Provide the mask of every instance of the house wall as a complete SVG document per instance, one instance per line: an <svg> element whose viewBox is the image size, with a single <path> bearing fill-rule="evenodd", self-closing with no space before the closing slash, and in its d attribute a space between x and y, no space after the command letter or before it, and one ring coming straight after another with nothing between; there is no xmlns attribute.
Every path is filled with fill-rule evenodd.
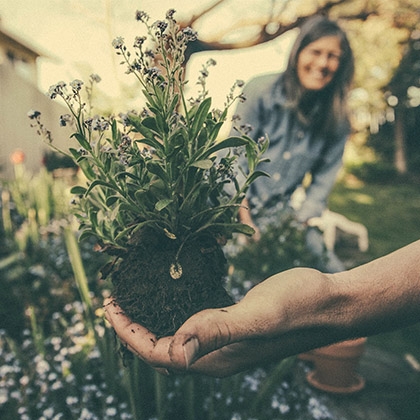
<svg viewBox="0 0 420 420"><path fill-rule="evenodd" d="M38 74L37 63L37 58L41 55L28 45L25 45L25 42L17 39L16 35L8 34L2 26L0 21L0 65L4 62L8 62L12 64L16 72L32 81L33 83L37 83Z"/></svg>
<svg viewBox="0 0 420 420"><path fill-rule="evenodd" d="M44 153L51 150L36 133L35 129L30 126L31 122L27 115L30 110L40 111L43 124L52 132L54 142L59 148L68 149L70 142L69 137L71 129L59 126L59 116L69 111L56 100L52 100L43 92L39 91L36 85L16 73L12 65L7 60L0 64L0 179L7 179L13 176L13 166L10 161L10 155L15 151L21 149L25 155L25 165L31 172L36 173L41 166Z"/></svg>

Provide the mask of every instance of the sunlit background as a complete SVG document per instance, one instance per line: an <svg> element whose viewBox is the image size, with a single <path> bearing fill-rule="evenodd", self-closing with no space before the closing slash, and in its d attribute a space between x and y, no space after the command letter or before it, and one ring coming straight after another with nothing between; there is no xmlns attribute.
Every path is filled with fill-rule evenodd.
<svg viewBox="0 0 420 420"><path fill-rule="evenodd" d="M0 31L34 50L28 59L6 48L0 52L0 286L2 301L0 308L0 419L115 419L177 418L190 419L277 418L284 413L289 418L348 418L348 398L314 394L305 386L300 394L294 385L280 379L292 369L279 365L266 375L262 370L218 381L208 381L198 377L156 376L142 363L131 369L122 369L120 357L115 352L115 335L103 322L102 303L109 291L107 285L98 281L98 272L104 262L88 241L77 245L75 233L67 222L70 211L70 187L80 172L57 159L44 159L50 147L43 144L26 115L31 108L40 111L45 125L53 134L54 144L67 151L70 143L67 128L59 126L59 117L68 110L57 100L51 101L44 93L58 81L86 80L92 72L102 77L95 100L101 104L98 113L127 110L144 104L135 78L126 75L111 44L114 37L124 37L128 47L144 27L134 17L137 9L151 14L151 21L163 19L168 8L175 8L177 21L188 20L214 5L218 6L192 25L204 43L232 41L237 49L194 54L187 67L189 86L194 89L201 65L211 57L218 62L210 71L207 86L214 106L219 107L236 78L246 81L256 74L283 70L296 31L288 29L305 17L321 11L339 20L350 39L356 57L356 76L349 102L354 130L346 148L344 167L329 198L328 210L366 227L370 247L364 252L359 247L356 235L337 229L335 249L349 268L384 255L420 238L420 143L420 0L25 0L0 0ZM366 418L375 413L381 418L397 418L383 413L398 411L399 420L418 420L420 411L419 387L420 335L419 324L410 328L369 338L369 346L380 348L380 358L369 352L367 359L373 376L367 393L351 399L358 412L365 410ZM275 246L282 264L278 272L303 261L302 245L289 228L282 226L281 243ZM288 31L273 41L243 49L239 43L255 34L273 35L279 27ZM345 414L334 416L328 414L337 401L344 404ZM260 270L265 262L249 257L254 269ZM303 382L303 372L292 377ZM98 308L94 314L85 308ZM283 238L291 231L291 240Z"/></svg>
<svg viewBox="0 0 420 420"><path fill-rule="evenodd" d="M117 1L105 0L38 0L34 1L18 0L0 0L0 14L2 27L6 29L34 47L44 56L39 59L39 83L40 89L47 91L49 86L60 80L68 81L78 78L84 79L91 73L97 73L103 79L99 87L117 102L121 94L121 83L131 83L130 79L124 74L125 68L119 65L119 61L111 45L112 40L118 36L124 37L128 45L144 29L134 18L136 10L144 10L151 16L151 20L163 19L167 10L173 7L177 12L175 18L180 19L198 5L192 0L144 0L140 1L124 0ZM284 65L291 39L296 35L292 32L272 42L250 49L195 54L189 63L187 77L192 88L202 64L210 57L216 60L217 64L211 71L208 81L208 88L215 105L221 104L235 79L247 80L254 75L260 73L281 70ZM210 23L213 28L223 26L223 22L227 17L223 12ZM229 13L235 13L238 9L231 8Z"/></svg>

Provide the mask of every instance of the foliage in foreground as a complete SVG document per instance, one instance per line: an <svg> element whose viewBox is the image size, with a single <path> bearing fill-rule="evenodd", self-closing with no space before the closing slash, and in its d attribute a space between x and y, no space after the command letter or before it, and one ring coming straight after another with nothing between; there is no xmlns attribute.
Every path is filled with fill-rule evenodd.
<svg viewBox="0 0 420 420"><path fill-rule="evenodd" d="M271 219L261 231L261 236L258 242L254 241L247 241L246 243L233 246L229 257L229 261L233 269L233 283L237 285L247 284L251 286L277 273L296 267L320 267L320 257L314 255L308 250L305 239L307 227L298 221L293 212L287 210L283 210L276 215L275 221Z"/></svg>
<svg viewBox="0 0 420 420"><path fill-rule="evenodd" d="M71 156L86 176L86 185L80 185L71 189L75 196L76 214L82 235L93 235L104 248L117 255L126 251L135 240L135 233L145 226L166 234L170 239L177 240L180 248L189 240L204 233L228 239L236 232L252 235L253 229L237 221L237 211L248 187L258 176L266 175L256 169L268 145L266 138L257 143L245 135L219 139L219 132L227 117L229 107L242 96L237 90L243 82L236 82L227 96L224 110L213 109L204 84L209 68L215 61L209 60L203 68L198 83L201 88L197 98L189 99L185 98L184 55L188 43L196 39L196 34L189 28L181 29L173 18L174 10L169 10L165 20L149 24L147 14L138 11L135 17L145 25L149 37L135 37L134 54L129 51L121 37L114 39L113 46L127 68L127 72L137 78L146 103L144 110L107 117L91 115L90 101L94 82L98 82L98 76L92 75L89 84L83 89L83 81L75 80L67 86L63 81L51 87L50 98L62 97L71 114L62 117L62 124L73 124L76 130L72 136L77 145L70 148ZM42 126L39 112L35 111L29 115L38 131L51 143L51 133ZM234 170L239 154L246 152L248 167L238 177ZM229 183L230 191L225 188Z"/></svg>
<svg viewBox="0 0 420 420"><path fill-rule="evenodd" d="M331 418L324 401L318 399L310 389L296 387L289 376L294 359L264 369L258 369L221 380L194 376L161 376L137 359L127 361L128 366L123 366L112 329L104 323L101 307L103 297L107 292L107 284L97 284L95 277L96 270L92 268L93 254L92 245L83 241L79 243L68 219L63 217L62 196L66 189L62 182L43 172L31 182L22 165L17 172L19 178L3 187L2 196L10 198L2 203L1 234L0 287L11 295L16 294L21 297L21 305L3 300L4 311L22 320L18 329L8 324L0 328L0 418L5 420L84 419L127 419L142 420L183 418L187 420L204 419L238 420L261 419L296 419L298 413L308 417L327 420ZM44 214L42 207L36 207L36 198L45 187L52 202L44 204L55 209L42 224L37 213ZM26 229L28 222L27 209L32 209L31 229ZM25 203L22 207L14 206L14 198ZM12 335L4 327L23 332ZM29 273L20 282L18 273ZM33 292L40 284L44 285L38 294ZM232 290L232 294L238 296L242 290ZM26 191L21 184L25 178ZM18 254L18 259L9 258Z"/></svg>

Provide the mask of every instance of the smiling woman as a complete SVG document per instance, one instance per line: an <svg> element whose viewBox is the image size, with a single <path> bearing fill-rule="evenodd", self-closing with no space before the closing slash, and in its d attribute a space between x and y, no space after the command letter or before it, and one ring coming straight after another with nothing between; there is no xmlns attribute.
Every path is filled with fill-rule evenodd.
<svg viewBox="0 0 420 420"><path fill-rule="evenodd" d="M310 228L308 222L311 218L319 217L326 208L327 199L341 165L344 148L350 129L346 109L346 98L354 72L353 54L346 36L337 23L320 16L309 19L302 27L291 50L286 70L282 73L276 73L255 78L248 83L244 90L247 102L238 104L237 113L243 123L253 128L249 135L256 141L266 134L271 141L266 157L270 160L262 164L261 169L270 174L271 178L259 179L250 187L243 207L239 211L241 221L255 227L257 239L275 225L279 225L284 208L291 208L299 222L307 227L306 241L309 251L318 257L319 264L315 267L330 272L342 271L345 267L332 251L325 249L321 233L315 228ZM298 209L292 206L291 198L294 192L305 188L306 198Z"/></svg>
<svg viewBox="0 0 420 420"><path fill-rule="evenodd" d="M336 36L326 36L310 44L302 50L299 56L297 66L297 72L301 85L307 90L319 91L327 86L332 80L340 65L341 50L340 39Z"/></svg>

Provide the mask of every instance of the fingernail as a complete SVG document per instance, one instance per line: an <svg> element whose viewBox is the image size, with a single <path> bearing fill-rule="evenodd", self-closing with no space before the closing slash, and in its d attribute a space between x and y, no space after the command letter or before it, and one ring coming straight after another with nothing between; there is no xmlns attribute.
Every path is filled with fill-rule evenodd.
<svg viewBox="0 0 420 420"><path fill-rule="evenodd" d="M193 337L184 343L183 348L186 367L188 369L194 361L194 359L199 349L199 342L197 338Z"/></svg>

